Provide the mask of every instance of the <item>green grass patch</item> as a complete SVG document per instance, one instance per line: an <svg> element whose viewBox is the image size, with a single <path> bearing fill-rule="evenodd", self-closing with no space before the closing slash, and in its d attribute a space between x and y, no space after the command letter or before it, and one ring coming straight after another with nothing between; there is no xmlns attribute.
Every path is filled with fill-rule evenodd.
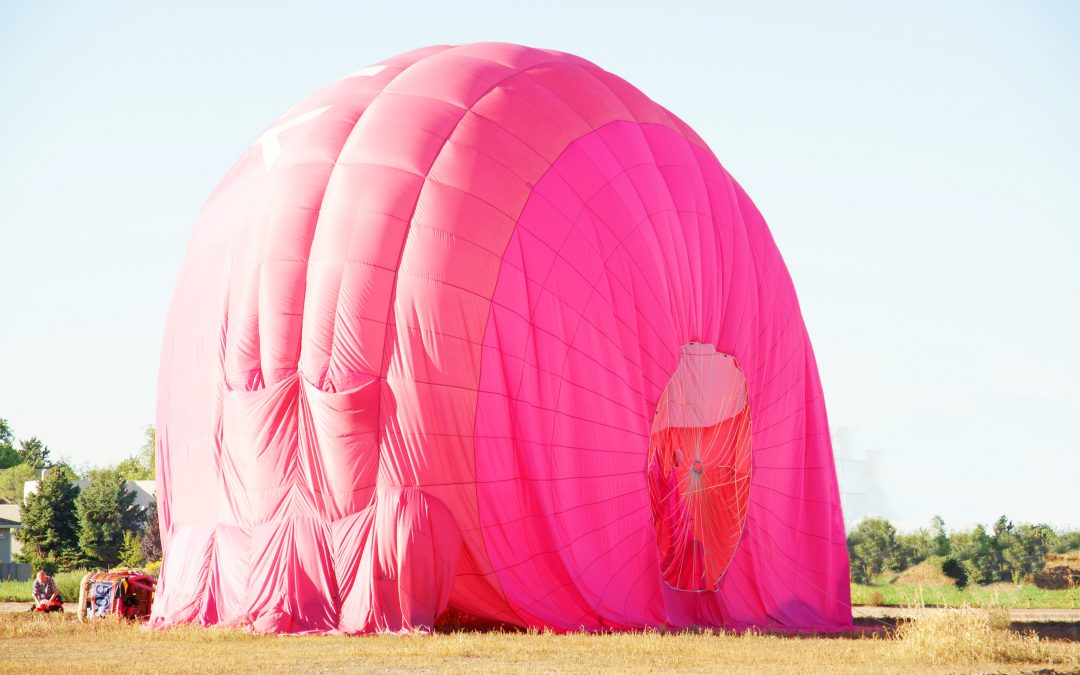
<svg viewBox="0 0 1080 675"><path fill-rule="evenodd" d="M922 586L879 582L872 584L851 584L852 604L857 605L871 604L900 607L917 605L958 607L962 606L1047 609L1071 609L1080 608L1080 588L1061 590L1044 590L1031 585L1016 586L1009 584L994 584L990 586L971 586L961 589L953 585L932 585Z"/></svg>
<svg viewBox="0 0 1080 675"><path fill-rule="evenodd" d="M0 581L0 602L32 602L32 591L33 579L26 581ZM88 570L77 570L77 571L57 573L54 577L58 588L65 602L78 602L80 582Z"/></svg>
<svg viewBox="0 0 1080 675"><path fill-rule="evenodd" d="M961 589L953 585L920 585L898 584L883 580L872 584L851 584L852 604L902 607L916 605L958 607L962 606L1049 609L1080 609L1080 588L1061 590L1044 590L1031 585L1016 586L1004 584L996 584L986 587L976 585ZM32 582L0 581L0 602L32 602ZM74 602L78 599L79 585L87 570L59 573L54 576L65 602Z"/></svg>

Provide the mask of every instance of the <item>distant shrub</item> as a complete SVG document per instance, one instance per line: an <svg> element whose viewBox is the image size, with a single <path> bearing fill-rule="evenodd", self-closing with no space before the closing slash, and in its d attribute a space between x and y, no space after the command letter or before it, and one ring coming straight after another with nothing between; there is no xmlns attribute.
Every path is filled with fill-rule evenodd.
<svg viewBox="0 0 1080 675"><path fill-rule="evenodd" d="M902 572L936 556L944 556L951 561L948 574L961 587L970 584L988 585L995 582L1030 583L1048 564L1074 564L1058 559L1063 556L1075 556L1080 562L1080 531L1057 531L1045 524L1014 523L1003 515L990 527L980 524L969 530L946 533L943 519L935 516L929 529L921 529L902 535L884 518L866 518L848 534L847 544L852 582L869 583L886 571Z"/></svg>
<svg viewBox="0 0 1080 675"><path fill-rule="evenodd" d="M1063 554L1075 551L1080 551L1080 531L1067 531L1058 534L1053 543L1052 549L1055 554Z"/></svg>
<svg viewBox="0 0 1080 675"><path fill-rule="evenodd" d="M851 578L857 583L868 583L885 570L896 549L896 530L887 520L880 518L867 518L860 522L848 536L847 541Z"/></svg>
<svg viewBox="0 0 1080 675"><path fill-rule="evenodd" d="M160 570L162 565L162 561L158 560L156 561L148 562L143 569L149 574L156 576L160 576Z"/></svg>
<svg viewBox="0 0 1080 675"><path fill-rule="evenodd" d="M968 576L966 571L962 562L954 558L950 557L943 562L942 567L942 572L948 577L954 580L957 587L964 588L968 583Z"/></svg>
<svg viewBox="0 0 1080 675"><path fill-rule="evenodd" d="M924 529L920 529L911 534L896 534L895 543L886 563L886 568L898 572L911 568L937 553L938 547L930 532Z"/></svg>
<svg viewBox="0 0 1080 675"><path fill-rule="evenodd" d="M143 553L142 542L142 536L134 532L129 531L125 531L123 542L120 553L119 565L124 567L133 568L141 568L147 560Z"/></svg>

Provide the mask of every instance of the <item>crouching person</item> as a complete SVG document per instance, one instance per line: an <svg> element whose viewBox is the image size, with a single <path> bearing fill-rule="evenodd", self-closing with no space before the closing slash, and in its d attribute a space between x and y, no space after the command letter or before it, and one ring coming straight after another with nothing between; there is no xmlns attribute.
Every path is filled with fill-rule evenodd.
<svg viewBox="0 0 1080 675"><path fill-rule="evenodd" d="M33 590L34 606L31 611L46 612L63 611L63 600L53 578L43 570L39 571L33 584Z"/></svg>

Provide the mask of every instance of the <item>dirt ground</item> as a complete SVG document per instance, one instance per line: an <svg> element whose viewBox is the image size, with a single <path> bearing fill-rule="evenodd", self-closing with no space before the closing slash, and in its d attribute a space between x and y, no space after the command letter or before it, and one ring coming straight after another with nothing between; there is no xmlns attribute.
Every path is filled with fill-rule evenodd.
<svg viewBox="0 0 1080 675"><path fill-rule="evenodd" d="M1038 609L1015 608L1000 611L1007 612L1011 621L1028 623L1035 622L1059 622L1080 623L1080 609ZM854 619L866 618L889 619L907 619L912 618L919 613L941 613L951 611L947 608L918 608L855 606L852 610Z"/></svg>
<svg viewBox="0 0 1080 675"><path fill-rule="evenodd" d="M0 602L0 613L26 612L32 603L28 602ZM74 613L76 610L77 603L70 602L68 603L64 603L65 612L70 612Z"/></svg>

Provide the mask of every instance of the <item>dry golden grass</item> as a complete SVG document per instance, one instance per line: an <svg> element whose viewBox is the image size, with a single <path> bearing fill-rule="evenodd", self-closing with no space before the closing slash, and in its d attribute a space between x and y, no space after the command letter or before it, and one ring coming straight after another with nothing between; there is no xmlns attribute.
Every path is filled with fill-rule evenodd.
<svg viewBox="0 0 1080 675"><path fill-rule="evenodd" d="M1046 567L1063 566L1071 567L1075 569L1080 569L1080 550L1061 554L1048 554L1046 557Z"/></svg>
<svg viewBox="0 0 1080 675"><path fill-rule="evenodd" d="M941 566L942 558L933 558L915 565L899 573L892 583L897 584L920 586L954 585L954 580L943 574Z"/></svg>
<svg viewBox="0 0 1080 675"><path fill-rule="evenodd" d="M67 615L0 614L0 672L252 672L256 671L445 672L822 672L835 673L896 672L1020 672L1051 668L1061 672L1080 670L1080 644L1042 641L1003 630L1001 618L984 611L971 609L919 618L893 635L856 638L788 637L756 634L694 633L579 634L467 632L426 635L361 637L331 636L260 636L239 631L188 627L159 632L111 621L80 624Z"/></svg>
<svg viewBox="0 0 1080 675"><path fill-rule="evenodd" d="M979 666L983 664L1034 664L1047 663L1055 658L1054 649L1065 646L1061 643L1041 641L1034 634L1022 635L1008 631L1010 623L1008 611L1003 609L980 610L956 609L942 612L922 612L913 621L900 625L895 641L903 646L908 655L915 655L931 665L945 664ZM1071 664L1067 658L1058 664L1072 669L1080 666L1080 644L1064 643L1073 648ZM1056 656L1064 656L1069 653L1065 650Z"/></svg>

